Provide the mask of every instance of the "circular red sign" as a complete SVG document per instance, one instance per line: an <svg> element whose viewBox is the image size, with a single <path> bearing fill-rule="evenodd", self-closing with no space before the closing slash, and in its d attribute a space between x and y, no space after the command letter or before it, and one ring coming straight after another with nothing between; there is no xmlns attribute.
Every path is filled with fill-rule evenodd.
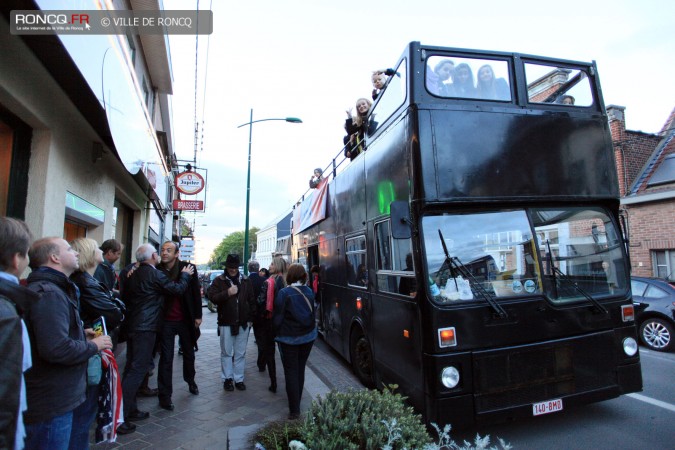
<svg viewBox="0 0 675 450"><path fill-rule="evenodd" d="M174 184L178 191L184 194L189 195L194 195L202 191L205 186L205 182L203 177L199 174L195 172L189 172L185 171L176 175Z"/></svg>

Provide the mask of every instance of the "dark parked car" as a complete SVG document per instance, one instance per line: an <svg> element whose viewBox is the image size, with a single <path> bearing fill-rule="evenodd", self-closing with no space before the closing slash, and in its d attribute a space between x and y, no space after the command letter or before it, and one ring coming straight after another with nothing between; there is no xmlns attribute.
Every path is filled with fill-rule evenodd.
<svg viewBox="0 0 675 450"><path fill-rule="evenodd" d="M223 270L209 270L204 273L202 280L202 287L204 298L208 300L207 291L212 282L216 278L224 272ZM207 305L208 309L212 312L216 312L217 308L211 301L207 301Z"/></svg>
<svg viewBox="0 0 675 450"><path fill-rule="evenodd" d="M631 277L631 285L636 317L636 323L638 327L640 340L649 348L656 351L673 351L675 347L674 339L675 331L675 285L661 279L641 277Z"/></svg>

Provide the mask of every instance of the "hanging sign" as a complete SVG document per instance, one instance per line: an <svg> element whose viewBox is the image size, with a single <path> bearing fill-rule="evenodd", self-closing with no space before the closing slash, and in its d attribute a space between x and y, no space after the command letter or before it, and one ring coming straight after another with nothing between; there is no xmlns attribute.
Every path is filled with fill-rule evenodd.
<svg viewBox="0 0 675 450"><path fill-rule="evenodd" d="M176 211L202 211L204 208L204 202L200 200L192 201L194 200L173 200L173 209Z"/></svg>
<svg viewBox="0 0 675 450"><path fill-rule="evenodd" d="M175 177L175 186L179 192L188 195L194 195L200 192L204 189L205 185L205 181L203 177L199 174L195 172L187 171L177 174Z"/></svg>

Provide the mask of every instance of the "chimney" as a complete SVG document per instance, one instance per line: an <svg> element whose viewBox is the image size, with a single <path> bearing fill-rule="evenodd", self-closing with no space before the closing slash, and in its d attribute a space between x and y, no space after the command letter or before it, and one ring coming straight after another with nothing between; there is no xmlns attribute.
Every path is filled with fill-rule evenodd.
<svg viewBox="0 0 675 450"><path fill-rule="evenodd" d="M606 107L608 116L610 129L613 143L620 143L624 140L626 128L625 123L625 107L616 105L609 105Z"/></svg>

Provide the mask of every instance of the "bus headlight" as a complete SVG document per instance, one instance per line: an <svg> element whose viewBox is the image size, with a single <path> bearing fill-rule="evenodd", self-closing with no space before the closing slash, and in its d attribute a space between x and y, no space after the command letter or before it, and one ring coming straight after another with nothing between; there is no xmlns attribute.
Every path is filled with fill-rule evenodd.
<svg viewBox="0 0 675 450"><path fill-rule="evenodd" d="M623 349L626 355L633 357L637 352L638 350L638 345L635 339L631 337L628 337L623 340Z"/></svg>
<svg viewBox="0 0 675 450"><path fill-rule="evenodd" d="M454 366L450 366L444 368L441 373L441 381L443 385L447 388L451 389L457 386L459 382L460 378L459 372Z"/></svg>

